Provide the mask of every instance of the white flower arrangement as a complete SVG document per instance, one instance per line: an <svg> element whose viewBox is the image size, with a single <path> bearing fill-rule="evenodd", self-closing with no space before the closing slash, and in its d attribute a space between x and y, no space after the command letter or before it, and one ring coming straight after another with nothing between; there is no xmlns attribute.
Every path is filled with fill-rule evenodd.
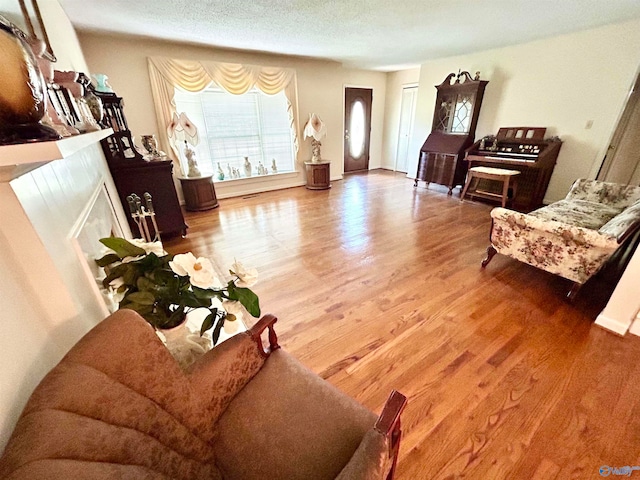
<svg viewBox="0 0 640 480"><path fill-rule="evenodd" d="M104 267L106 275L102 286L112 290L120 308L128 308L136 311L156 328L172 328L183 322L187 313L198 308L205 308L210 311L202 323L200 335L213 328L212 336L213 344L217 343L222 328L227 324L225 331L237 330L237 325L231 325L241 314L243 306L250 315L258 318L260 314L259 299L250 288L257 280L257 269L246 268L236 260L230 270L232 277L225 285L216 275L211 261L207 258L197 257L191 253L173 255L166 253L159 242L151 243L112 237L99 240L112 251L96 261L99 266Z"/></svg>

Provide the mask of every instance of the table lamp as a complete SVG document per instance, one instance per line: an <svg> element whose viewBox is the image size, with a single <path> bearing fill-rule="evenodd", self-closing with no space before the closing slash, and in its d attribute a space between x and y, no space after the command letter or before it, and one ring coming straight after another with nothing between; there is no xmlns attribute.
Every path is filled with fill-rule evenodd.
<svg viewBox="0 0 640 480"><path fill-rule="evenodd" d="M184 155L187 161L188 170L186 174L187 177L201 177L195 157L195 151L189 147L189 144L194 147L198 145L199 140L197 127L190 120L183 111L179 116L174 112L172 120L167 128L167 134L175 149L178 153L180 152L179 143L184 141Z"/></svg>
<svg viewBox="0 0 640 480"><path fill-rule="evenodd" d="M304 140L308 137L312 137L311 143L312 147L312 157L311 161L316 163L321 162L321 152L320 150L321 144L320 140L326 135L326 127L323 121L313 112L304 128Z"/></svg>

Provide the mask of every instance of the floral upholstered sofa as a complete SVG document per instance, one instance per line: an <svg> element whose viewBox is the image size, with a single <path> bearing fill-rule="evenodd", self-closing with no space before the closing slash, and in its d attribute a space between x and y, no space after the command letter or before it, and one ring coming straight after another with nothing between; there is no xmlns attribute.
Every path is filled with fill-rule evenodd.
<svg viewBox="0 0 640 480"><path fill-rule="evenodd" d="M482 263L482 268L486 266L496 253L503 254L549 272L571 280L574 284L568 295L572 300L582 285L599 270L611 256L640 226L640 186L631 186L592 180L580 179L575 181L565 199L526 214L503 208L494 208L491 213L492 223L490 238L491 244L487 250L487 256Z"/></svg>

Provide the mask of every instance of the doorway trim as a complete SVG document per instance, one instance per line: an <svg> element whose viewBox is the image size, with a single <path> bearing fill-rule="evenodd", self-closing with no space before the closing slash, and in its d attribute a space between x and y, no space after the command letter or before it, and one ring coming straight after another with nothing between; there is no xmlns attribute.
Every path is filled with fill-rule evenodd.
<svg viewBox="0 0 640 480"><path fill-rule="evenodd" d="M607 158L611 146L617 138L622 136L620 128L623 123L628 123L629 118L632 109L630 103L634 88L638 87L638 93L640 96L640 67L638 67L631 83L627 91L623 104L620 109L616 120L603 151L599 152L598 157L600 161L594 164L590 173L590 178L598 179L605 175L610 170L611 164L607 164ZM640 98L638 98L637 102L640 102Z"/></svg>
<svg viewBox="0 0 640 480"><path fill-rule="evenodd" d="M397 173L398 161L398 152L400 144L400 138L402 123L402 113L403 97L404 89L410 88L414 88L419 89L419 82L411 82L406 84L402 84L400 88L400 106L398 120L398 132L396 138L395 158L394 163L393 171ZM411 143L411 139L413 132L413 128L415 124L415 114L417 107L417 96L420 90L416 90L416 95L415 102L412 114L411 125L409 136L409 146ZM410 172L407 171L407 177Z"/></svg>

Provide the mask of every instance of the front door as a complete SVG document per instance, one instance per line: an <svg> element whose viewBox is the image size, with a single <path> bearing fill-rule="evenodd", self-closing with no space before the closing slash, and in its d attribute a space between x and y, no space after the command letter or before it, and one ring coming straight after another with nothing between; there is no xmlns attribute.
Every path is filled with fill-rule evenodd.
<svg viewBox="0 0 640 480"><path fill-rule="evenodd" d="M363 170L367 170L369 166L369 151L371 120L372 89L360 88L353 88L345 87L345 116L344 123L345 127L344 144L344 173Z"/></svg>

